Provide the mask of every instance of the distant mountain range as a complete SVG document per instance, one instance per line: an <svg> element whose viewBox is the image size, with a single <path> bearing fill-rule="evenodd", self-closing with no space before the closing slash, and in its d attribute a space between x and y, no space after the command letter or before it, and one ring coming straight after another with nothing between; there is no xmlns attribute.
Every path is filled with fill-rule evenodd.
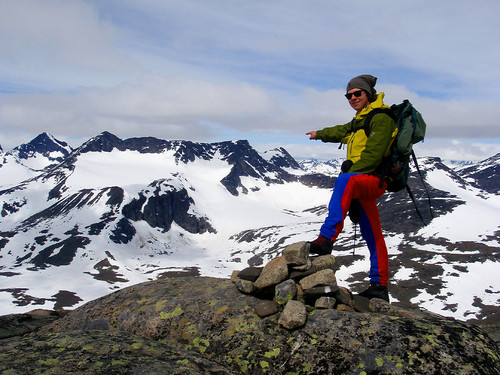
<svg viewBox="0 0 500 375"><path fill-rule="evenodd" d="M150 137L121 139L105 131L75 149L45 133L7 152L0 150L0 314L30 310L36 307L72 307L127 285L175 273L228 277L234 269L242 269L249 265L261 265L279 254L285 246L294 242L314 239L326 214L332 187L342 159L323 162L312 160L297 161L282 147L259 154L246 140L209 143L163 140ZM499 264L500 202L499 153L484 161L451 169L438 158L420 158L419 163L431 197L434 218L430 217L425 190L413 171L410 182L427 225L422 224L406 192L385 194L379 201L381 220L390 254L391 300L404 306L416 306L461 319L490 320L499 316L500 288ZM368 263L366 246L348 218L344 230L336 244L334 253L342 265L338 272L339 282L356 290L366 286Z"/></svg>

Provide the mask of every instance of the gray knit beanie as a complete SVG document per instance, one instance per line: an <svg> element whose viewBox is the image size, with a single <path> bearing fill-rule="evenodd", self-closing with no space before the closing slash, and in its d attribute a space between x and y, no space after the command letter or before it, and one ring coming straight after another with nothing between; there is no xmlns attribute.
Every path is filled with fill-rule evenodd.
<svg viewBox="0 0 500 375"><path fill-rule="evenodd" d="M375 85L378 78L368 74L353 77L349 82L347 86L346 91L347 92L352 89L357 88L361 89L367 92L370 101L372 101L376 98L376 94Z"/></svg>

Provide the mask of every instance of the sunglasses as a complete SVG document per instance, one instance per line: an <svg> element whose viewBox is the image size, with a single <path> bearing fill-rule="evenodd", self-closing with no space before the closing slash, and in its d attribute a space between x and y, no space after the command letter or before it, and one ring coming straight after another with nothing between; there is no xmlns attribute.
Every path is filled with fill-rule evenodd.
<svg viewBox="0 0 500 375"><path fill-rule="evenodd" d="M345 94L345 97L349 100L351 99L353 95L354 95L354 96L359 98L362 94L363 91L361 90L360 90L350 93Z"/></svg>

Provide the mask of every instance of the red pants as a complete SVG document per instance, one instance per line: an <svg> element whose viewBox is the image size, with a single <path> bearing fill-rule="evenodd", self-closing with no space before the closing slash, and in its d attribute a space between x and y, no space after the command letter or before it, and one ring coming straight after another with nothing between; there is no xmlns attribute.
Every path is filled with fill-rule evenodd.
<svg viewBox="0 0 500 375"><path fill-rule="evenodd" d="M361 219L359 223L362 235L368 246L370 253L370 281L384 286L388 286L388 255L385 241L383 237L376 200L385 193L386 185L384 182L380 187L380 178L372 175L351 173L345 173L340 175L336 180L334 190L329 205L329 213L321 229L320 234L335 241L337 237L343 228L345 218L351 205L352 200L356 199L360 203L361 209Z"/></svg>

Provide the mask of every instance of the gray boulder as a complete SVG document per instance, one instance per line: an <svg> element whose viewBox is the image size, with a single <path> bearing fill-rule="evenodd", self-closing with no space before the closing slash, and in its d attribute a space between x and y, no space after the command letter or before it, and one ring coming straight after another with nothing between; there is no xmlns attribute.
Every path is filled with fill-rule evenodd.
<svg viewBox="0 0 500 375"><path fill-rule="evenodd" d="M2 359L0 366L1 371L21 372L29 366L48 373L63 373L71 369L70 352L92 353L92 362L81 361L77 371L89 372L94 363L117 364L114 373L134 373L145 374L146 362L155 370L162 360L171 367L192 366L192 373L235 373L260 374L264 372L273 373L329 374L390 373L397 374L426 373L498 374L500 370L500 353L495 343L475 326L427 312L403 309L375 300L370 301L370 306L377 312L363 313L330 309L307 309L307 321L302 327L289 330L278 324L279 313L261 319L254 309L263 300L239 292L232 281L205 277L182 277L173 279L161 279L126 288L86 304L29 336L2 340ZM149 373L170 373L166 370ZM120 372L124 367L129 372Z"/></svg>

